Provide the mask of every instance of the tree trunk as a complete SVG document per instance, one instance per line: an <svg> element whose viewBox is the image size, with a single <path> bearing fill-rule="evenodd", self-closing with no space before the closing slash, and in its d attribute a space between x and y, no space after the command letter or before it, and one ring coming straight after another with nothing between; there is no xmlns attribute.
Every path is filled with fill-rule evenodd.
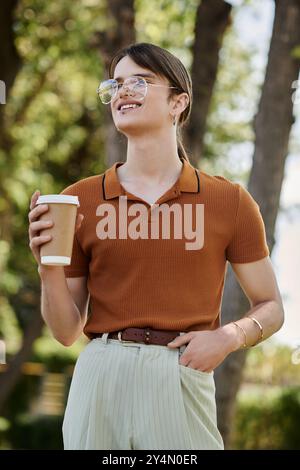
<svg viewBox="0 0 300 470"><path fill-rule="evenodd" d="M107 2L108 12L108 16L112 21L113 25L104 32L97 32L94 36L91 43L93 47L99 48L104 66L104 75L103 79L108 78L108 67L111 59L118 50L135 42L135 28L134 23L135 19L134 0L110 0ZM127 138L117 130L113 122L109 103L109 105L105 105L104 120L105 133L106 137L105 141L106 149L105 153L107 166L110 166L117 161L126 161Z"/></svg>
<svg viewBox="0 0 300 470"><path fill-rule="evenodd" d="M250 175L248 189L259 205L265 224L268 243L271 252L274 245L274 231L278 210L286 157L288 152L289 135L293 121L292 82L298 78L300 61L292 56L293 48L300 44L300 0L276 0L275 5L275 17L266 73L257 115L254 120L255 142L255 149L253 157L253 164ZM236 397L242 378L242 371L246 356L245 351L239 351L230 355L216 370L216 395L218 407L218 424L226 445L230 445L230 433ZM243 316L249 307L248 301L235 279L231 267L227 276L223 300L222 323L225 324Z"/></svg>
<svg viewBox="0 0 300 470"><path fill-rule="evenodd" d="M225 31L231 21L230 16L232 6L222 0L203 0L198 7L196 15L195 28L195 37L192 52L193 61L191 71L191 75L193 86L193 104L189 121L183 133L183 140L190 154L190 159L193 165L197 167L203 148L203 142L206 126L207 117L217 73L219 60L219 52L221 48Z"/></svg>

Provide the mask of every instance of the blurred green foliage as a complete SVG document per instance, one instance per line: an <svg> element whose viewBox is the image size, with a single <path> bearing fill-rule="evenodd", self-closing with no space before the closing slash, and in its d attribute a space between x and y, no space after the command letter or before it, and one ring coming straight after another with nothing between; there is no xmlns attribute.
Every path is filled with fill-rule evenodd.
<svg viewBox="0 0 300 470"><path fill-rule="evenodd" d="M300 365L293 363L292 357L294 350L288 346L276 343L272 338L249 351L243 376L243 384L238 394L232 440L232 447L236 449L300 449L300 433L299 429L300 409Z"/></svg>
<svg viewBox="0 0 300 470"><path fill-rule="evenodd" d="M261 394L257 394L250 399L239 400L237 410L234 428L233 441L233 448L246 450L255 449L260 449L273 450L300 449L300 433L299 429L300 415L300 386L286 389L274 395L270 395L265 391Z"/></svg>
<svg viewBox="0 0 300 470"><path fill-rule="evenodd" d="M46 326L43 335L35 341L31 357L31 361L43 364L48 372L63 372L70 366L74 365L81 351L87 342L87 338L85 338L83 334L71 347L65 347L55 340Z"/></svg>
<svg viewBox="0 0 300 470"><path fill-rule="evenodd" d="M293 364L292 355L294 351L291 347L274 341L272 337L254 348L247 354L246 365L243 374L244 381L248 383L258 383L273 386L278 386L283 387L287 386L300 385L300 364Z"/></svg>
<svg viewBox="0 0 300 470"><path fill-rule="evenodd" d="M105 167L103 154L104 140L101 130L103 113L96 96L96 89L103 73L101 61L97 49L91 47L89 42L94 31L106 27L104 2L92 1L48 3L37 0L23 0L18 3L14 28L17 48L23 63L5 108L5 129L10 148L0 148L0 162L1 184L8 197L0 199L0 212L7 212L5 222L8 226L10 241L0 240L0 334L5 338L8 353L14 354L20 346L23 329L34 315L39 315L39 305L40 289L36 263L28 246L28 214L31 195L38 188L42 194L57 193L73 182L95 173L101 173Z"/></svg>
<svg viewBox="0 0 300 470"><path fill-rule="evenodd" d="M7 437L13 449L18 449L35 450L39 449L48 450L62 450L63 448L62 432L61 432L63 417L59 416L53 416L45 415L33 416L29 414L25 414L18 417L18 419L14 426L11 426L7 434Z"/></svg>

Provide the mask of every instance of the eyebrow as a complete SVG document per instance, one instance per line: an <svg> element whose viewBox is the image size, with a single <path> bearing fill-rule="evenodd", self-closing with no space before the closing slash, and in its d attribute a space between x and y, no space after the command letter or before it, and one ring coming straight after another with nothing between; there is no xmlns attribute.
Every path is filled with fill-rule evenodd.
<svg viewBox="0 0 300 470"><path fill-rule="evenodd" d="M157 77L153 74L149 73L136 73L138 74L133 74L130 76L136 76L152 78L156 78ZM118 77L114 79L117 81L124 80L123 77Z"/></svg>

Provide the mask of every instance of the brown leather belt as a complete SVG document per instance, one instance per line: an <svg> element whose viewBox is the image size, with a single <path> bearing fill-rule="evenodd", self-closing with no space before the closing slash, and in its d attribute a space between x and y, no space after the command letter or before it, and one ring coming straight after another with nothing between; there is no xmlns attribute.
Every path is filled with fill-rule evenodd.
<svg viewBox="0 0 300 470"><path fill-rule="evenodd" d="M127 328L125 329L108 333L108 338L117 339L121 342L131 341L137 342L141 342L146 344L167 345L171 341L178 336L180 336L180 332L175 331L163 330L154 330L150 328ZM102 333L93 333L93 338L100 337L104 334Z"/></svg>

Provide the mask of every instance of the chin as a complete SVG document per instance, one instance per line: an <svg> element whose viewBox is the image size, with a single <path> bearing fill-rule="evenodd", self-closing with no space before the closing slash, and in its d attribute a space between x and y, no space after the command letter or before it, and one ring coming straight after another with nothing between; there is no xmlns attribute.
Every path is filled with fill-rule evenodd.
<svg viewBox="0 0 300 470"><path fill-rule="evenodd" d="M134 134L137 132L145 130L149 130L149 127L146 123L146 126L141 125L141 121L137 122L131 121L133 122L115 122L115 127L116 125L117 130L127 135L128 134Z"/></svg>

